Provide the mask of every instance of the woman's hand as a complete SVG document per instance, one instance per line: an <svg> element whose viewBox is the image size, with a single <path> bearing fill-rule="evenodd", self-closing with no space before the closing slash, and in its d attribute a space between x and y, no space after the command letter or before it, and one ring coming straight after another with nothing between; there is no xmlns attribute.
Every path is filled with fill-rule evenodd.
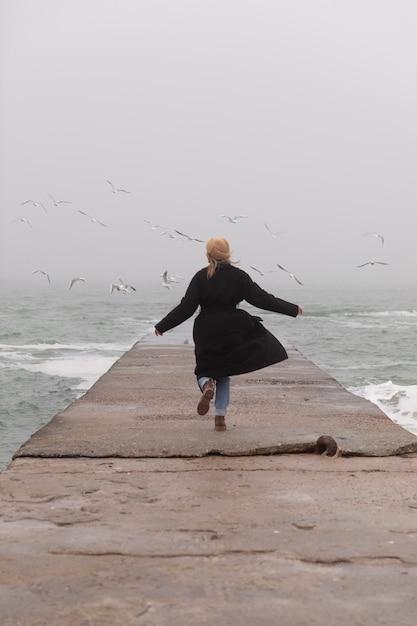
<svg viewBox="0 0 417 626"><path fill-rule="evenodd" d="M300 316L303 312L303 311L302 307L298 306L298 313Z"/></svg>
<svg viewBox="0 0 417 626"><path fill-rule="evenodd" d="M154 331L155 335L158 336L163 336L163 333L162 333L155 328Z"/></svg>

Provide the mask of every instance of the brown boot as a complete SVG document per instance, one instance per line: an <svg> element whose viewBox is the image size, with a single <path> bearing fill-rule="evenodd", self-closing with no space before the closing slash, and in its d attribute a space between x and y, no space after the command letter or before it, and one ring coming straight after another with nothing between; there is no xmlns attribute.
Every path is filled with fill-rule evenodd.
<svg viewBox="0 0 417 626"><path fill-rule="evenodd" d="M214 386L212 381L208 380L204 385L201 398L199 402L197 407L197 411L199 415L204 415L208 412L211 401L214 395Z"/></svg>
<svg viewBox="0 0 417 626"><path fill-rule="evenodd" d="M226 430L225 417L223 416L217 416L216 414L215 419L215 430L218 431L224 431Z"/></svg>

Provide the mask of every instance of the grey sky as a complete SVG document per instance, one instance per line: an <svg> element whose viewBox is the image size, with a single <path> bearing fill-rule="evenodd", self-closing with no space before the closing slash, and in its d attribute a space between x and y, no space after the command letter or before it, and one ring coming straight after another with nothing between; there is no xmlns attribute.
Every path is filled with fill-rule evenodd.
<svg viewBox="0 0 417 626"><path fill-rule="evenodd" d="M0 5L1 35L1 252L0 281L42 282L43 276L30 274L35 268L49 271L52 284L65 286L76 275L107 285L120 277L134 285L158 285L162 270L188 278L204 264L204 244L162 236L145 223L145 219L205 240L212 236L227 236L241 265L265 286L284 295L290 279L276 267L276 262L295 273L307 287L338 284L365 286L416 283L416 233L417 79L417 3L413 0L2 0ZM132 192L113 194L107 180ZM249 266L277 272L260 278ZM233 225L222 214L248 216ZM22 203L29 198L43 203L48 210ZM49 195L72 202L54 207ZM356 266L371 260L385 261L390 265ZM265 227L265 221L273 231L284 231L273 240ZM88 219L80 210L107 224L106 228ZM383 234L386 244L371 236L367 232ZM32 225L15 220L24 216Z"/></svg>

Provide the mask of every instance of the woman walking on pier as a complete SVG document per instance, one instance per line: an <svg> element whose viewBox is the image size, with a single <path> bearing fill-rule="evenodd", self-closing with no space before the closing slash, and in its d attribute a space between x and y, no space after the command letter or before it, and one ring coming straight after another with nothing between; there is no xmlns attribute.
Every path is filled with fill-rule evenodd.
<svg viewBox="0 0 417 626"><path fill-rule="evenodd" d="M258 308L294 317L303 312L301 307L276 297L263 290L247 273L236 267L231 259L230 244L225 238L210 238L205 246L208 265L197 272L192 279L181 302L155 325L155 334L161 336L167 331L179 325L193 315L200 305L200 311L194 322L193 333L196 363L195 374L202 394L197 406L198 415L204 415L208 412L212 398L215 397L215 431L226 431L225 417L230 398L230 377L260 369L288 358L284 347L261 323L261 319L237 307L243 300Z"/></svg>

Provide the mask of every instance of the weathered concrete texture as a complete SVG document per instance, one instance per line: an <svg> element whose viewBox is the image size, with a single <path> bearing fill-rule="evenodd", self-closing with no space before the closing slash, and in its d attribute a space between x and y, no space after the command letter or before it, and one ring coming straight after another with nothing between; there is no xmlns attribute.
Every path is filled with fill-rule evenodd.
<svg viewBox="0 0 417 626"><path fill-rule="evenodd" d="M372 403L347 392L342 386L293 349L288 347L289 360L274 366L232 379L232 397L227 419L228 430L224 433L215 432L213 425L213 407L207 417L198 417L196 407L200 394L193 374L194 354L192 345L171 345L164 340L156 342L149 338L131 349L81 398L55 417L17 452L15 456L160 457L199 457L212 454L232 456L309 452L313 451L318 437L328 435L333 436L345 455L386 456L417 451L417 437L394 423Z"/></svg>
<svg viewBox="0 0 417 626"><path fill-rule="evenodd" d="M208 457L193 459L18 459L0 475L1 510L0 527L0 613L2 626L90 626L223 625L284 624L289 626L335 624L342 626L378 624L410 626L415 624L417 572L417 458L326 458L312 454L238 458Z"/></svg>
<svg viewBox="0 0 417 626"><path fill-rule="evenodd" d="M213 431L213 418L197 417L195 410L198 394L192 372L194 364L192 345L178 346L170 336L163 342L143 341L127 353L87 393L22 446L9 468L0 473L0 626L181 626L210 625L358 626L362 625L415 626L417 603L417 454L416 437L394 424L373 405L352 395L292 349L287 363L233 379L232 402L225 434ZM312 453L316 439L323 434L332 435L344 451L340 458L328 458Z"/></svg>

